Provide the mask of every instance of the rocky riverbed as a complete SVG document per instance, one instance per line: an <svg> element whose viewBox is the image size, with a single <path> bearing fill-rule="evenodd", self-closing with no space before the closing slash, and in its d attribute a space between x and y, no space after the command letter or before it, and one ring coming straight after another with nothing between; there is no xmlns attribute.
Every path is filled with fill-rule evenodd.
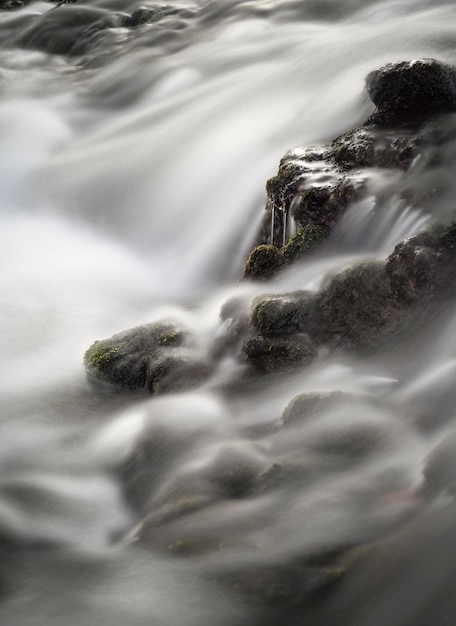
<svg viewBox="0 0 456 626"><path fill-rule="evenodd" d="M456 78L453 50L455 8L449 3L264 0L175 1L167 4L77 0L73 2L3 2L0 14L0 150L2 302L0 461L0 622L17 626L156 625L254 626L258 625L447 626L455 623L453 541L456 437L454 431L456 215L454 209Z"/></svg>

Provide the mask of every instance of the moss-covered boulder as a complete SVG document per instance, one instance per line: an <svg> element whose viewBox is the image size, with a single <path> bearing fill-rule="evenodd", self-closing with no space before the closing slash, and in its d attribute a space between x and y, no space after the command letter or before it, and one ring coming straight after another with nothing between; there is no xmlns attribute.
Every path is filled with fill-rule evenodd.
<svg viewBox="0 0 456 626"><path fill-rule="evenodd" d="M454 137L450 118L440 123L440 115L456 111L456 68L432 59L422 59L388 64L370 73L366 80L367 92L378 109L362 125L343 134L327 145L297 148L290 151L281 159L277 174L268 180L266 186L267 195L266 212L258 243L279 245L286 263L276 263L270 277L309 251L317 248L331 233L348 208L372 192L372 168L389 169L401 183L401 195L419 208L434 211L433 201L442 186L433 179L431 184L427 177L437 157L432 148L437 146L440 150L449 139L449 128ZM421 182L411 176L411 183L405 176L420 156ZM389 185L385 182L385 192Z"/></svg>
<svg viewBox="0 0 456 626"><path fill-rule="evenodd" d="M170 323L156 323L138 327L115 335L109 339L97 341L85 352L84 361L89 380L94 384L123 389L133 390L145 388L152 393L187 388L199 383L207 377L210 371L208 364L192 354L188 333Z"/></svg>
<svg viewBox="0 0 456 626"><path fill-rule="evenodd" d="M369 96L377 108L375 120L380 123L400 123L405 121L409 123L415 119L419 120L437 114L456 110L456 71L455 67L433 59L421 59L417 60L390 63L370 73L366 79L366 85Z"/></svg>
<svg viewBox="0 0 456 626"><path fill-rule="evenodd" d="M372 351L406 332L411 332L436 300L456 296L456 222L445 225L437 225L401 242L385 262L366 262L354 265L333 276L318 294L300 291L284 294L264 294L253 301L250 319L251 337L245 340L243 350L249 362L264 371L276 371L308 363L315 357L319 346L337 347L356 352Z"/></svg>
<svg viewBox="0 0 456 626"><path fill-rule="evenodd" d="M362 263L346 270L335 276L319 296L319 307L321 314L321 340L326 340L330 338L338 344L351 348L364 348L377 346L383 342L387 335L394 331L400 320L400 313L392 297L391 285L385 274L384 263Z"/></svg>
<svg viewBox="0 0 456 626"><path fill-rule="evenodd" d="M286 260L281 250L274 245L262 244L253 249L249 256L245 266L243 277L244 279L261 280L268 280L275 276L286 264Z"/></svg>
<svg viewBox="0 0 456 626"><path fill-rule="evenodd" d="M422 232L398 244L386 262L386 272L390 280L394 296L399 301L405 303L412 303L443 294L449 295L454 293L455 287L456 255L456 222L446 226L437 225L429 231Z"/></svg>
<svg viewBox="0 0 456 626"><path fill-rule="evenodd" d="M257 336L245 342L243 347L243 351L249 362L259 370L265 372L273 372L282 371L293 368L297 366L310 363L317 355L317 350L307 335L303 334L299 334L288 337L267 337Z"/></svg>
<svg viewBox="0 0 456 626"><path fill-rule="evenodd" d="M295 234L291 236L287 244L283 249L283 255L287 261L292 262L304 256L317 248L318 245L327 237L328 231L324 225L314 224L307 224L307 225L297 230Z"/></svg>
<svg viewBox="0 0 456 626"><path fill-rule="evenodd" d="M251 322L254 329L263 336L268 337L287 335L302 331L308 333L312 331L318 323L313 294L305 291L299 291L288 294L272 295L265 294L255 299L252 305Z"/></svg>

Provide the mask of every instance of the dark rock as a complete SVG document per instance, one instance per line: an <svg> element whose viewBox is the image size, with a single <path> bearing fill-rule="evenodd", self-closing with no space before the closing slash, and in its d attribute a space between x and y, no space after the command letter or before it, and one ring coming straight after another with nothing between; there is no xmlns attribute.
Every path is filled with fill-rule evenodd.
<svg viewBox="0 0 456 626"><path fill-rule="evenodd" d="M287 244L283 249L283 256L289 261L294 261L312 251L327 237L327 229L323 226L316 224L308 224L297 231L290 239Z"/></svg>
<svg viewBox="0 0 456 626"><path fill-rule="evenodd" d="M383 263L364 263L345 270L333 278L328 286L319 296L319 303L322 319L322 328L321 339L332 341L347 348L371 348L382 344L388 336L396 330L401 318L400 312L394 302L389 281L385 275L385 269Z"/></svg>
<svg viewBox="0 0 456 626"><path fill-rule="evenodd" d="M260 369L269 372L297 366L310 362L317 354L316 346L339 347L352 351L371 351L388 343L391 339L412 332L438 299L456 296L456 222L446 226L438 225L398 244L385 263L379 262L362 263L351 267L334 276L318 294L299 291L280 295L266 294L254 299L250 320L251 329L256 335L244 343L243 350L250 362Z"/></svg>
<svg viewBox="0 0 456 626"><path fill-rule="evenodd" d="M186 388L198 384L210 374L208 365L191 355L187 333L168 323L156 323L135 328L116 335L109 339L95 342L85 353L84 361L89 380L94 383L132 390L146 388L152 393Z"/></svg>
<svg viewBox="0 0 456 626"><path fill-rule="evenodd" d="M350 131L337 138L331 145L333 155L335 160L338 165L345 169L354 169L374 166L374 154L375 138L371 130L362 127Z"/></svg>
<svg viewBox="0 0 456 626"><path fill-rule="evenodd" d="M456 68L431 59L389 64L369 74L366 80L367 90L377 108L376 112L361 126L343 134L327 146L313 146L291 150L281 159L277 174L268 180L266 186L267 195L266 214L258 243L273 243L280 246L287 262L292 263L309 249L314 249L329 236L347 208L367 195L370 188L371 168L387 168L404 175L420 156L420 182L410 177L401 189L401 195L409 199L413 205L435 211L434 201L437 194L442 194L442 183L435 183L435 170L430 183L428 170L437 164L439 151L448 139L449 119L439 125L439 115L456 111ZM310 248L307 242L308 228L319 225L323 229ZM292 219L299 230L288 242Z"/></svg>
<svg viewBox="0 0 456 626"><path fill-rule="evenodd" d="M377 115L374 119L381 123L410 122L416 119L420 120L431 115L452 111L456 110L456 69L452 66L440 62L434 59L424 59L387 64L381 68L370 73L365 80L368 93L377 108Z"/></svg>
<svg viewBox="0 0 456 626"><path fill-rule="evenodd" d="M314 319L314 301L311 293L298 291L290 294L286 294L275 296L265 295L255 299L252 306L251 321L252 326L262 335L267 337L272 336L288 335L301 331L310 332L316 322Z"/></svg>
<svg viewBox="0 0 456 626"><path fill-rule="evenodd" d="M363 186L360 180L353 181L348 177L343 177L335 180L334 182L324 185L304 187L296 195L293 202L292 215L299 226L316 225L320 226L320 242L328 235L349 204L359 198Z"/></svg>
<svg viewBox="0 0 456 626"><path fill-rule="evenodd" d="M297 334L290 337L271 337L269 338L257 336L247 341L243 346L243 350L249 362L261 371L268 372L281 371L305 364L310 363L317 356L317 351L307 335L301 334Z"/></svg>
<svg viewBox="0 0 456 626"><path fill-rule="evenodd" d="M395 298L401 303L412 303L440 295L454 295L455 285L456 257L456 222L447 226L437 225L428 232L423 232L398 244L386 262L386 273L389 277Z"/></svg>
<svg viewBox="0 0 456 626"><path fill-rule="evenodd" d="M141 7L133 11L132 14L125 19L124 24L126 27L133 28L146 24L158 22L168 17L172 17L176 16L182 18L187 18L193 15L191 11L181 8L169 5L160 5L162 6L146 7Z"/></svg>
<svg viewBox="0 0 456 626"><path fill-rule="evenodd" d="M124 16L101 9L84 6L62 6L36 17L27 29L20 36L16 42L17 45L30 49L56 54L74 56L84 54L93 49L99 42L100 36L108 29L119 27L123 25Z"/></svg>
<svg viewBox="0 0 456 626"><path fill-rule="evenodd" d="M276 246L272 245L262 244L253 249L249 256L245 266L243 277L244 279L261 280L267 280L273 277L282 269L286 262L282 252Z"/></svg>

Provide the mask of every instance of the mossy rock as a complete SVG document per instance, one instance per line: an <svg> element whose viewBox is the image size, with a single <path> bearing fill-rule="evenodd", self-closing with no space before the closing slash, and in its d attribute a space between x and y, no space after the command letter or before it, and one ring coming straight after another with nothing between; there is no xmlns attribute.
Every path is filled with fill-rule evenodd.
<svg viewBox="0 0 456 626"><path fill-rule="evenodd" d="M298 291L289 294L273 295L266 294L255 299L252 305L252 309L250 321L255 330L264 336L277 336L293 334L300 331L309 332L314 322L313 296L310 292Z"/></svg>
<svg viewBox="0 0 456 626"><path fill-rule="evenodd" d="M254 248L250 254L246 263L243 276L244 279L259 280L268 280L272 278L283 268L286 263L285 257L279 248L273 245L263 244Z"/></svg>
<svg viewBox="0 0 456 626"><path fill-rule="evenodd" d="M456 68L452 66L433 59L421 59L417 60L390 63L370 73L366 79L366 86L370 97L377 108L377 113L375 118L378 123L409 123L415 119L419 121L429 116L456 110Z"/></svg>
<svg viewBox="0 0 456 626"><path fill-rule="evenodd" d="M310 363L317 355L317 349L310 341L308 336L299 334L288 337L267 337L257 336L249 340L244 344L243 349L248 361L258 369L264 372L282 371L306 364Z"/></svg>
<svg viewBox="0 0 456 626"><path fill-rule="evenodd" d="M375 144L375 137L370 129L363 127L359 127L344 134L337 138L331 145L333 156L338 166L348 170L370 167L374 166L375 156L374 148Z"/></svg>
<svg viewBox="0 0 456 626"><path fill-rule="evenodd" d="M376 347L382 343L388 335L394 331L401 319L399 307L395 305L390 283L385 274L384 263L371 263L359 264L344 271L334 277L328 286L319 296L319 306L322 318L322 331L343 347L360 349Z"/></svg>
<svg viewBox="0 0 456 626"><path fill-rule="evenodd" d="M156 323L138 327L115 335L109 339L97 341L85 352L84 361L88 379L96 385L132 390L145 388L152 393L188 388L205 379L210 374L208 364L193 356L188 346L183 345L188 342L188 334L170 323Z"/></svg>
<svg viewBox="0 0 456 626"><path fill-rule="evenodd" d="M302 257L315 249L321 242L325 240L328 234L328 230L323 226L316 224L308 224L297 231L290 239L287 244L283 249L284 258L291 262L292 262Z"/></svg>
<svg viewBox="0 0 456 626"><path fill-rule="evenodd" d="M321 241L330 234L334 226L346 210L349 204L359 199L364 191L364 182L360 177L340 176L338 171L334 169L332 182L323 184L311 184L301 187L293 199L292 214L299 227L313 226L321 229L308 230L307 235L310 240L316 237Z"/></svg>
<svg viewBox="0 0 456 626"><path fill-rule="evenodd" d="M455 275L456 267L456 222L445 226L441 225L434 226L430 231L420 233L398 244L386 262L386 273L390 279L394 297L400 302L406 304L421 302L437 296L454 294L456 287Z"/></svg>

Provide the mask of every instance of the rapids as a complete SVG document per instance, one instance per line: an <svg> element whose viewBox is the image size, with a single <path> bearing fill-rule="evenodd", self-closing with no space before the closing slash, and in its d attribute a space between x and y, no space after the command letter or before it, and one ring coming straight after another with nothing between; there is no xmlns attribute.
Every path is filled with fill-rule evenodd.
<svg viewBox="0 0 456 626"><path fill-rule="evenodd" d="M247 302L260 293L319 288L328 275L361 258L386 258L398 241L420 230L430 220L425 211L410 207L392 193L379 213L372 197L349 210L322 253L264 285L238 283L263 217L265 181L275 173L281 156L293 146L328 141L365 120L374 108L364 91L364 76L386 62L427 56L455 64L456 5L443 0L178 0L183 13L137 29L111 28L87 39L71 57L24 46L35 20L53 19L63 40L76 38L71 20L78 5L56 8L41 0L0 16L0 257L1 261L0 354L1 421L0 426L0 623L9 626L78 626L93 624L116 626L236 626L271 623L385 626L456 624L456 607L446 597L456 570L452 501L444 495L435 508L418 512L423 468L430 453L451 457L455 425L456 311L448 305L439 310L424 331L396 350L366 359L337 355L290 375L241 386L233 383L242 365L227 357L204 385L192 392L154 396L97 393L86 381L82 356L91 342L143 323L164 319L183 321L194 332L200 351L210 352L225 333L218 312L233 295ZM290 608L283 614L265 611L219 582L239 571L266 571L321 547L365 544L388 534L379 556L322 609ZM220 499L213 493L221 468L246 460L260 471L289 462L290 477L275 489L255 497ZM351 393L352 402L317 414L307 422L277 430L284 408L297 393L335 390ZM138 486L119 476L119 468L145 442L154 449L147 478ZM197 492L201 508L176 520L167 508L171 498ZM106 16L140 7L132 0L92 0L89 6ZM363 456L348 435L360 431L373 438L373 451ZM180 554L187 536L221 549ZM454 195L455 180L442 161L440 175L448 178L448 198ZM338 450L336 462L325 452L333 446ZM400 523L416 514L409 527Z"/></svg>

